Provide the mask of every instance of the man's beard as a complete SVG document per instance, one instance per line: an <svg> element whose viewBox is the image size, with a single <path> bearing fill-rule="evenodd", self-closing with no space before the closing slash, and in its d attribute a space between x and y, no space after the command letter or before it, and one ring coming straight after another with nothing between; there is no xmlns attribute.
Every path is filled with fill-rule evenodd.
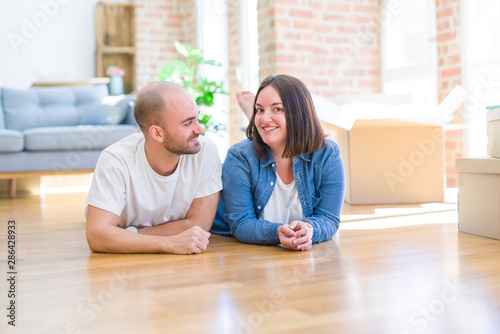
<svg viewBox="0 0 500 334"><path fill-rule="evenodd" d="M201 146L199 142L194 145L190 141L199 137L199 135L193 135L188 138L187 142L182 142L173 140L169 134L163 144L164 148L173 154L180 155L191 154L195 154L199 152L201 148Z"/></svg>

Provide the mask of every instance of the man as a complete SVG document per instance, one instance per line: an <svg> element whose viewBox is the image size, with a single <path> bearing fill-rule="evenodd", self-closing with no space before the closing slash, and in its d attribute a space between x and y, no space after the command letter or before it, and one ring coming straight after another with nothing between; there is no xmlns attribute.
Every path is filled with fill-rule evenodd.
<svg viewBox="0 0 500 334"><path fill-rule="evenodd" d="M138 94L135 105L134 114L143 134L134 134L110 146L103 151L97 163L87 201L87 240L91 251L114 253L166 253L187 254L200 253L206 249L209 242L210 230L216 211L222 186L221 179L221 164L215 143L200 135L204 132L197 120L199 110L194 100L185 89L172 83L154 82L144 87Z"/></svg>

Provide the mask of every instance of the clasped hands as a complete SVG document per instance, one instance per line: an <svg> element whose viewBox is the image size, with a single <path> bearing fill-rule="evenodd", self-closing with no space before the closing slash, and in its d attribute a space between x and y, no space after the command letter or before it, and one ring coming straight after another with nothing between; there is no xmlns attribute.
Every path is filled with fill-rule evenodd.
<svg viewBox="0 0 500 334"><path fill-rule="evenodd" d="M312 245L312 237L313 231L308 224L302 221L296 220L288 224L281 225L278 229L278 233L280 241L282 245L285 249L296 250L310 250Z"/></svg>

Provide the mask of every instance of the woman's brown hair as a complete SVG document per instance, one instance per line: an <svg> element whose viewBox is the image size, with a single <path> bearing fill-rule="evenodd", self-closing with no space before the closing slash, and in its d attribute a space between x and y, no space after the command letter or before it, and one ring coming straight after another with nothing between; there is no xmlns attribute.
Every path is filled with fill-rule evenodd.
<svg viewBox="0 0 500 334"><path fill-rule="evenodd" d="M310 154L326 145L325 137L315 110L312 98L306 86L298 79L289 75L277 75L275 76L269 76L263 80L256 94L254 103L252 116L246 131L246 136L253 141L255 151L259 159L264 159L267 155L266 150L267 144L265 144L258 132L255 123L255 103L260 93L265 87L270 86L276 89L282 101L286 120L287 138L282 158L290 158L304 154Z"/></svg>

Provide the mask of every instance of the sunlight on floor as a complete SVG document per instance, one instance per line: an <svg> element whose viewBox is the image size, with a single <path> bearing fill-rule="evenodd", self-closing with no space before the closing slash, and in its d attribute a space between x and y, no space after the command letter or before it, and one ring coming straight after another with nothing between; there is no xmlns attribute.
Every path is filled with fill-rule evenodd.
<svg viewBox="0 0 500 334"><path fill-rule="evenodd" d="M92 177L93 174L80 174L75 175L66 175L44 176L41 177L39 189L35 189L32 193L38 195L54 194L67 193L76 193L83 192L87 193L89 190Z"/></svg>
<svg viewBox="0 0 500 334"><path fill-rule="evenodd" d="M457 201L457 196L458 190L455 188L447 188L445 194L445 202L441 203L408 204L390 205L350 205L345 203L342 212L340 230L381 229L408 226L430 224L447 223L458 224Z"/></svg>
<svg viewBox="0 0 500 334"><path fill-rule="evenodd" d="M385 218L376 218L359 221L346 221L344 219L340 225L340 230L350 230L373 229L382 229L429 224L458 224L458 214L456 210L451 211L447 211L409 215L400 216Z"/></svg>

